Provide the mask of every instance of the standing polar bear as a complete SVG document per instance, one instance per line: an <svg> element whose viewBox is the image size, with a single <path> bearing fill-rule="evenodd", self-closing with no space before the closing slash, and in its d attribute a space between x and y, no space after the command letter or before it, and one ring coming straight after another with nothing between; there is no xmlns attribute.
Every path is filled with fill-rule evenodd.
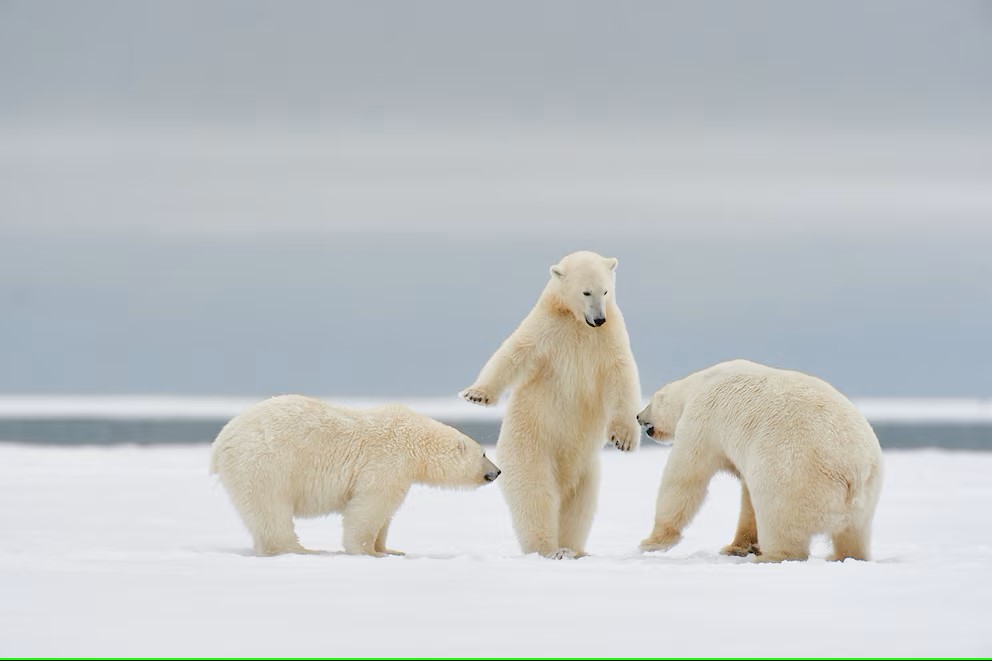
<svg viewBox="0 0 992 661"><path fill-rule="evenodd" d="M659 488L653 532L641 545L643 551L665 550L680 542L681 532L696 514L706 494L708 481L720 469L740 477L742 489L741 508L735 539L721 553L743 556L756 552L758 561L806 560L812 536L824 532L833 538L833 560L868 559L871 525L881 486L882 452L872 428L852 403L826 382L803 373L773 368L743 360L721 363L664 386L637 417L651 439L675 440Z"/></svg>
<svg viewBox="0 0 992 661"><path fill-rule="evenodd" d="M497 444L498 457L505 472L501 485L522 551L557 558L582 556L595 511L599 478L599 452L607 438L624 452L636 448L640 434L635 415L640 405L639 379L625 326L615 298L615 272L617 260L586 251L570 254L550 269L551 278L534 308L485 365L475 383L460 394L469 401L486 406L495 404L505 388L514 387Z"/></svg>
<svg viewBox="0 0 992 661"><path fill-rule="evenodd" d="M476 442L454 429L402 406L390 405L364 410L335 406L313 398L287 394L261 402L230 421L220 432L212 447L211 471L217 474L254 539L255 551L262 555L308 552L298 542L292 517L315 517L343 511L343 545L346 553L378 556L402 554L385 548L389 523L413 483L452 487L476 487L496 479L500 472Z"/></svg>

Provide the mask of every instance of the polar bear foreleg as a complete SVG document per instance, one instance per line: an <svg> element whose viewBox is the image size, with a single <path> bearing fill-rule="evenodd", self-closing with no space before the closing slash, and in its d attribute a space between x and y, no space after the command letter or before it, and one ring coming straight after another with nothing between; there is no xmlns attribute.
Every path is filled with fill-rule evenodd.
<svg viewBox="0 0 992 661"><path fill-rule="evenodd" d="M391 517L383 524L378 533L374 545L374 550L378 553L389 555L405 555L404 552L386 548L386 538L388 534L389 526L391 522Z"/></svg>
<svg viewBox="0 0 992 661"><path fill-rule="evenodd" d="M684 446L680 447L678 438L663 474L657 497L655 521L652 533L639 544L642 551L664 551L676 545L681 539L682 530L691 522L705 499L708 484L715 471L715 467L709 465Z"/></svg>
<svg viewBox="0 0 992 661"><path fill-rule="evenodd" d="M398 493L384 493L373 488L367 488L352 497L344 509L343 518L343 545L346 553L356 555L369 555L380 557L387 555L388 551L384 550L385 536L389 522L405 496L405 491ZM383 550L376 549L381 534Z"/></svg>
<svg viewBox="0 0 992 661"><path fill-rule="evenodd" d="M625 452L634 450L639 446L641 431L637 418L641 402L640 387L637 369L631 357L631 361L618 361L608 373L604 385L609 405L610 415L607 431L607 439L617 448Z"/></svg>
<svg viewBox="0 0 992 661"><path fill-rule="evenodd" d="M491 357L484 366L475 382L459 394L464 399L470 402L485 406L495 405L503 391L513 383L521 373L525 371L532 358L531 342L526 339L528 333L522 326L508 338Z"/></svg>

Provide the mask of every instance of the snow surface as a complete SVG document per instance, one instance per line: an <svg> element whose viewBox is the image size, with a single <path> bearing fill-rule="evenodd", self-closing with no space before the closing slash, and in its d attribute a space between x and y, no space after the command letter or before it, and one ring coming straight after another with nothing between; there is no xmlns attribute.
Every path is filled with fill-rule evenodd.
<svg viewBox="0 0 992 661"><path fill-rule="evenodd" d="M264 398L203 396L99 395L90 396L80 395L52 396L26 395L0 395L0 418L143 419L208 419L233 417ZM992 399L972 398L865 398L853 400L871 422L992 422ZM394 400L329 397L323 398L342 405L358 407L371 407L391 401L401 402L428 416L449 421L500 420L505 412L506 400L494 407L479 407L450 396L446 397L402 397Z"/></svg>
<svg viewBox="0 0 992 661"><path fill-rule="evenodd" d="M377 559L340 554L340 517L303 521L297 525L304 545L330 552L315 556L251 557L249 540L220 486L207 473L208 446L54 448L0 444L0 655L124 656L221 655L316 655L493 656L504 655L669 656L992 655L990 599L992 592L992 453L924 451L886 452L886 480L877 518L873 562L828 563L826 541L817 541L811 561L768 566L718 555L717 550L731 539L737 515L738 487L730 477L717 477L702 511L679 546L665 554L639 555L635 545L650 531L656 487L669 451L651 446L631 455L605 450L600 506L588 549L595 555L572 562L520 556L497 487L462 493L415 487L393 523L389 546L407 551L407 557Z"/></svg>

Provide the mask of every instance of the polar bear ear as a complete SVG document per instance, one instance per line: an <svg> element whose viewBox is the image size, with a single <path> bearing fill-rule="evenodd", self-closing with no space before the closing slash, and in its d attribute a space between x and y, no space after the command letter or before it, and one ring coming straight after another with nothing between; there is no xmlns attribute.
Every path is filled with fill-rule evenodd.
<svg viewBox="0 0 992 661"><path fill-rule="evenodd" d="M550 274L555 277L559 279L564 279L564 272L559 265L555 265L550 268Z"/></svg>
<svg viewBox="0 0 992 661"><path fill-rule="evenodd" d="M618 259L614 257L615 258L606 258L605 260L608 267L611 271L615 271L618 265Z"/></svg>

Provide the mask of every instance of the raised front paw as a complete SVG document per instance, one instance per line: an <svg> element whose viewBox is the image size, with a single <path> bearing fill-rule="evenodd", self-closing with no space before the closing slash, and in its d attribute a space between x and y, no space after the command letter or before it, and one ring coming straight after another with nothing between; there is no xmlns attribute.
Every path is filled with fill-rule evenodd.
<svg viewBox="0 0 992 661"><path fill-rule="evenodd" d="M640 436L640 428L636 422L636 418L632 417L629 420L625 418L616 419L609 425L609 440L617 448L622 451L631 451L637 448Z"/></svg>
<svg viewBox="0 0 992 661"><path fill-rule="evenodd" d="M472 386L459 393L459 396L468 401L483 406L492 406L496 402L496 397L492 395L486 390L477 386Z"/></svg>
<svg viewBox="0 0 992 661"><path fill-rule="evenodd" d="M666 530L661 532L654 532L640 543L639 547L642 552L665 551L676 545L681 539L681 534L671 530Z"/></svg>

